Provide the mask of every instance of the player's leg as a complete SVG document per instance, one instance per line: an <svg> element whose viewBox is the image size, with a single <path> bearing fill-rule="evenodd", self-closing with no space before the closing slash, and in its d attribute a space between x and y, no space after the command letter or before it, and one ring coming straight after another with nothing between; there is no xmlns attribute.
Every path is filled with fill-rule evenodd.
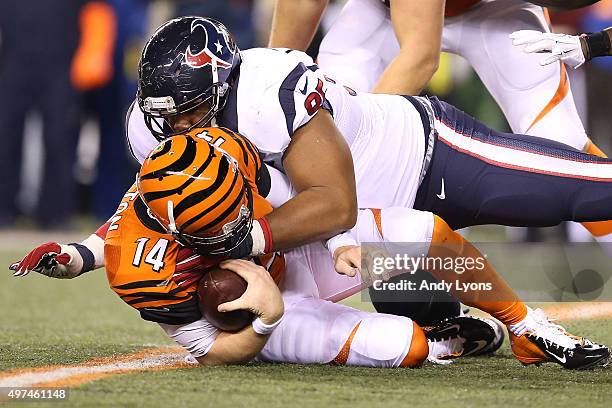
<svg viewBox="0 0 612 408"><path fill-rule="evenodd" d="M319 299L290 296L284 296L286 308L282 323L276 328L258 358L264 361L310 364L331 364L377 367L419 367L427 357L429 349L425 335L421 328L409 319L404 317L366 312Z"/></svg>
<svg viewBox="0 0 612 408"><path fill-rule="evenodd" d="M427 174L418 191L415 208L433 212L441 216L455 229L477 224L496 224L514 226L533 226L540 227L556 225L563 221L595 221L612 219L612 208L609 204L612 199L612 161L583 153L562 144L537 137L503 133L492 130L468 115L450 105L432 98L431 103L436 116L435 125L437 136L433 158Z"/></svg>
<svg viewBox="0 0 612 408"><path fill-rule="evenodd" d="M445 28L444 39L450 51L465 57L475 69L485 85L502 109L514 133L527 134L554 140L600 157L607 157L600 149L589 140L577 112L564 64L553 64L540 67L538 54L526 54L518 47L513 47L508 38L509 33L518 29L526 30L549 31L549 21L545 12L541 7L523 1L513 0L511 1L495 1L484 3L457 19L453 19ZM602 221L583 224L599 242L612 242L612 221Z"/></svg>
<svg viewBox="0 0 612 408"><path fill-rule="evenodd" d="M387 9L379 2L368 0L349 0L325 36L320 46L317 62L323 70L333 78L357 90L368 91L373 88L388 63L383 54L388 53L396 53L400 50L395 38Z"/></svg>
<svg viewBox="0 0 612 408"><path fill-rule="evenodd" d="M451 285L450 292L464 304L485 311L506 325L513 341L513 352L520 361L527 364L549 361L560 362L567 368L583 368L590 365L593 360L603 364L610 355L610 350L604 346L593 346L590 341L570 336L558 326L551 325L542 313L528 308L500 276L480 251L459 234L452 230L446 222L433 214L405 208L394 207L381 210L378 216L374 217L377 230L385 242L413 242L414 234L409 230L418 228L423 230L424 242L427 246L427 259L471 259L475 261L473 267L467 267L459 273L436 262L427 263L427 270L439 281L456 282L460 285ZM360 228L359 239L365 242L376 242L376 235L367 232L371 228ZM457 289L479 283L490 283L489 288L467 292ZM545 338L549 345L554 344L550 349L541 340Z"/></svg>

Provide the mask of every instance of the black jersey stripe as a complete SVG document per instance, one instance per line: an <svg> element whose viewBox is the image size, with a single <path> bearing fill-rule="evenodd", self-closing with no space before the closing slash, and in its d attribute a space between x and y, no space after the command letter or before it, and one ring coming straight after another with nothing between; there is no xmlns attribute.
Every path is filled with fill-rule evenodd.
<svg viewBox="0 0 612 408"><path fill-rule="evenodd" d="M143 288L155 287L165 282L167 282L167 280L146 280L144 281L132 282L127 284L115 286L113 286L113 289L118 289L123 290Z"/></svg>
<svg viewBox="0 0 612 408"><path fill-rule="evenodd" d="M173 301L178 300L189 300L191 294L186 294L182 296L176 296L168 295L164 293L149 293L149 294L138 297L129 301L124 299L124 297L132 297L132 295L121 296L124 301L128 304L137 308L136 304L137 305L141 303L152 302L163 300Z"/></svg>

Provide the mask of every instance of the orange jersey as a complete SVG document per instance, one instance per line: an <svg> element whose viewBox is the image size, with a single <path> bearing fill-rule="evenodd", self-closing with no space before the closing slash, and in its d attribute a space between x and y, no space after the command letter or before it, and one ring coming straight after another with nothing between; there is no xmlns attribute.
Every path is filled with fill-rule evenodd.
<svg viewBox="0 0 612 408"><path fill-rule="evenodd" d="M126 193L115 214L111 219L105 241L105 260L107 276L110 286L125 302L139 311L143 319L168 324L185 324L198 320L201 316L198 304L196 283L186 286L178 286L172 278L175 272L177 255L181 246L161 226L157 221L148 214L148 209L138 194L135 184ZM253 190L253 211L256 218L263 217L273 209L270 205L259 193L261 187L265 189L265 167L261 161L257 149L245 138L235 133L224 130L204 132L200 129L192 132L192 136L204 138L221 148L238 161L239 167ZM276 283L280 283L285 266L283 254L275 253L257 257L254 262L267 268Z"/></svg>
<svg viewBox="0 0 612 408"><path fill-rule="evenodd" d="M481 0L447 0L445 10L445 17L453 17L461 14L465 12L470 8L479 2ZM390 0L380 0L389 8Z"/></svg>

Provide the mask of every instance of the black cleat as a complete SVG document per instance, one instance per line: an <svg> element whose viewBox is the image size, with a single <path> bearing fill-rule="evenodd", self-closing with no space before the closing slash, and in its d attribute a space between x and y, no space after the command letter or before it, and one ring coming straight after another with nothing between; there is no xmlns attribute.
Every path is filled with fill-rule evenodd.
<svg viewBox="0 0 612 408"><path fill-rule="evenodd" d="M433 326L424 329L429 342L430 350L428 360L433 362L442 363L447 363L448 360L466 356L474 356L494 353L500 347L504 340L505 336L503 330L497 322L492 319L469 316L459 316L457 317L449 318Z"/></svg>

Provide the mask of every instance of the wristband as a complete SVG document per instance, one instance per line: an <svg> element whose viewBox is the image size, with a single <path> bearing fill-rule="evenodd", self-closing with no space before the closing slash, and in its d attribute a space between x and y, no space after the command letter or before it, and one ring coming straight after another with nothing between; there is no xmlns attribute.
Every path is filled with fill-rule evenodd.
<svg viewBox="0 0 612 408"><path fill-rule="evenodd" d="M333 257L336 250L341 247L346 246L356 246L360 245L357 242L348 231L337 235L327 240L324 244L332 256Z"/></svg>
<svg viewBox="0 0 612 408"><path fill-rule="evenodd" d="M252 325L253 330L258 334L263 335L267 335L271 334L274 330L281 322L283 318L282 315L280 319L279 319L275 322L271 324L266 324L262 321L260 317L257 317L257 318L253 320Z"/></svg>
<svg viewBox="0 0 612 408"><path fill-rule="evenodd" d="M67 244L74 247L79 253L83 261L83 265L82 269L77 276L90 271L94 269L95 263L95 257L92 251L84 245L76 243L71 243Z"/></svg>
<svg viewBox="0 0 612 408"><path fill-rule="evenodd" d="M607 33L603 31L595 33L589 33L585 35L586 42L588 50L588 55L584 57L589 60L595 57L602 56L606 56L610 55L611 48L611 44L610 39Z"/></svg>
<svg viewBox="0 0 612 408"><path fill-rule="evenodd" d="M272 235L270 227L268 221L264 218L260 218L254 222L251 232L253 243L251 252L250 256L258 256L272 251Z"/></svg>

